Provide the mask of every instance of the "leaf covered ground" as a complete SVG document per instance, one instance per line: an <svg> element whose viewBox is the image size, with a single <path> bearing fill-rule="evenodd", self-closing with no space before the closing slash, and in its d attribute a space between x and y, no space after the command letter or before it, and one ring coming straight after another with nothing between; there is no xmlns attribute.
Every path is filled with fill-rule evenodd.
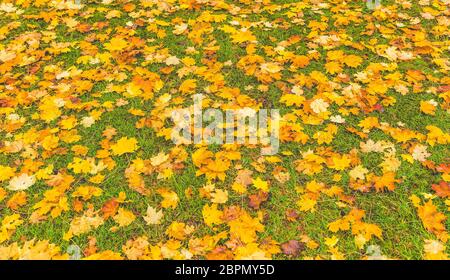
<svg viewBox="0 0 450 280"><path fill-rule="evenodd" d="M81 7L69 1L27 0L0 0L0 259L68 259L77 251L80 258L93 259L442 259L448 258L448 216L450 209L449 123L450 81L449 74L449 0L382 0L380 7L370 10L364 1L318 0L293 1L259 0L201 0L81 1ZM260 147L248 145L174 145L170 138L171 110L190 107L195 93L204 93L203 106L213 108L273 108L281 111L279 154L261 157Z"/></svg>

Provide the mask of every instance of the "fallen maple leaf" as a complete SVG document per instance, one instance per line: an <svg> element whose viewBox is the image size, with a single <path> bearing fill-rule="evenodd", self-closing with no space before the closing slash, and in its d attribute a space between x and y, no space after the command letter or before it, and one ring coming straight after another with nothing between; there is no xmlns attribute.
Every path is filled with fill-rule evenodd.
<svg viewBox="0 0 450 280"><path fill-rule="evenodd" d="M282 244L281 245L281 249L284 254L295 257L299 255L300 252L304 250L304 244L296 240L290 240Z"/></svg>
<svg viewBox="0 0 450 280"><path fill-rule="evenodd" d="M162 210L157 211L156 209L150 206L148 206L146 213L146 214L143 218L147 224L147 225L151 225L160 224L161 222L161 218L163 217L163 213Z"/></svg>
<svg viewBox="0 0 450 280"><path fill-rule="evenodd" d="M119 139L117 143L111 146L114 155L121 155L127 153L131 153L138 149L139 147L137 144L137 140L134 138L121 137L123 138Z"/></svg>
<svg viewBox="0 0 450 280"><path fill-rule="evenodd" d="M434 184L433 183L432 188L436 193L439 197L444 197L442 198L449 197L450 197L450 183L448 182L442 181L438 184Z"/></svg>
<svg viewBox="0 0 450 280"><path fill-rule="evenodd" d="M268 197L269 197L269 193L261 191L260 191L256 194L249 195L249 206L254 209L259 209L262 203L266 201L267 201Z"/></svg>

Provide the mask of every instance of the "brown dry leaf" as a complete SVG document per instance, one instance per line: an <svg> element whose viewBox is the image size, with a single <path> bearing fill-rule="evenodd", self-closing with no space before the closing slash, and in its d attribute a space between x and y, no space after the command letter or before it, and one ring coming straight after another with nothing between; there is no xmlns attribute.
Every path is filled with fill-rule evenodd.
<svg viewBox="0 0 450 280"><path fill-rule="evenodd" d="M249 207L253 208L254 209L259 209L262 203L267 201L269 197L269 193L268 192L258 191L258 193L256 194L249 195L249 201L248 203Z"/></svg>
<svg viewBox="0 0 450 280"><path fill-rule="evenodd" d="M296 257L304 250L304 244L296 240L290 240L282 244L281 245L281 249L284 254L289 256Z"/></svg>

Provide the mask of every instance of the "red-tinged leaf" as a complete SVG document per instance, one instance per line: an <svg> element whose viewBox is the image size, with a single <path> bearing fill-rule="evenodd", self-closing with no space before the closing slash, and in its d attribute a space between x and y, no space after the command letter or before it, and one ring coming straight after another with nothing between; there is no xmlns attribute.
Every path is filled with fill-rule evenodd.
<svg viewBox="0 0 450 280"><path fill-rule="evenodd" d="M432 188L436 193L437 196L445 198L446 197L450 197L450 183L442 181L438 184L434 184L433 183Z"/></svg>

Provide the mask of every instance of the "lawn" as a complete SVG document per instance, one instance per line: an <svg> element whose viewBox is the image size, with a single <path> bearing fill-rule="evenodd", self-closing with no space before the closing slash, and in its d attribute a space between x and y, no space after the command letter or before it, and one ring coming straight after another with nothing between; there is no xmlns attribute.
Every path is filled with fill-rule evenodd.
<svg viewBox="0 0 450 280"><path fill-rule="evenodd" d="M449 2L440 0L382 0L377 8L361 0L308 0L304 1L248 0L143 0L139 1L83 0L77 6L73 1L47 0L2 0L0 4L0 259L388 259L447 259L450 221L450 152ZM203 94L203 109L274 109L280 112L278 151L270 156L261 153L262 144L221 144L197 143L175 144L171 137L174 110L193 108L195 94Z"/></svg>

